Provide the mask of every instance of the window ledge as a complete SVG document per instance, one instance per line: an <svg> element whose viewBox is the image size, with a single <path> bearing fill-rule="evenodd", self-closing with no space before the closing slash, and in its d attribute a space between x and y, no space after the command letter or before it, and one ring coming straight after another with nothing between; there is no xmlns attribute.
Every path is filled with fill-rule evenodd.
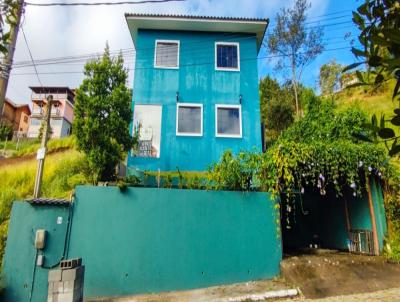
<svg viewBox="0 0 400 302"><path fill-rule="evenodd" d="M204 135L201 133L176 133L176 136L180 136L193 137L201 137Z"/></svg>

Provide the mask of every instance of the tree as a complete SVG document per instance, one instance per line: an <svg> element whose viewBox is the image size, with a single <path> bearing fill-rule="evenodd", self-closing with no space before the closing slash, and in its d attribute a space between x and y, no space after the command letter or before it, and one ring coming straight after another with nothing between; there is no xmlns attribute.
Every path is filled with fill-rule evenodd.
<svg viewBox="0 0 400 302"><path fill-rule="evenodd" d="M126 85L128 75L127 71L123 66L123 59L121 54L115 58L110 57L109 48L107 44L103 57L87 62L84 68L84 72L85 78L76 92L75 105L75 117L73 125L73 131L77 138L78 149L84 152L88 161L95 183L99 180L111 180L115 175L115 168L119 161L123 159L124 155L133 145L133 139L129 132L129 126L132 120L131 99L130 91Z"/></svg>
<svg viewBox="0 0 400 302"><path fill-rule="evenodd" d="M324 45L322 41L323 35L322 27L306 28L307 10L311 7L306 0L296 0L293 8L285 8L278 12L275 19L276 25L267 42L269 49L272 55L281 56L277 62L276 67L277 70L284 70L288 64L291 70L291 79L294 91L295 104L297 117L300 117L300 109L298 89L298 84L300 81L304 67L311 63L324 49Z"/></svg>
<svg viewBox="0 0 400 302"><path fill-rule="evenodd" d="M353 86L370 85L376 88L380 86L387 81L392 80L396 82L393 93L393 100L399 100L399 108L394 109L394 115L390 120L391 127L387 127L387 120L383 116L379 124L375 114L372 118L370 126L375 134L374 138L383 140L389 151L389 155L394 156L400 154L400 136L395 133L393 127L400 127L400 6L398 0L366 0L353 14L353 21L360 31L359 40L361 44L360 48L352 48L353 55L362 60L346 67L344 71L350 70L365 64L368 72L364 75L360 70L355 70L359 82ZM359 138L369 139L366 135Z"/></svg>
<svg viewBox="0 0 400 302"><path fill-rule="evenodd" d="M290 84L286 83L282 86L274 79L267 75L265 78L261 80L259 85L260 95L260 108L262 121L265 123L267 129L269 130L267 134L267 139L270 140L277 138L280 133L293 123L294 119L293 92Z"/></svg>
<svg viewBox="0 0 400 302"><path fill-rule="evenodd" d="M343 70L343 66L337 63L336 60L331 60L331 61L327 63L322 65L320 68L319 81L319 85L321 89L321 94L327 96L331 96L336 91L340 88L340 81L341 71Z"/></svg>

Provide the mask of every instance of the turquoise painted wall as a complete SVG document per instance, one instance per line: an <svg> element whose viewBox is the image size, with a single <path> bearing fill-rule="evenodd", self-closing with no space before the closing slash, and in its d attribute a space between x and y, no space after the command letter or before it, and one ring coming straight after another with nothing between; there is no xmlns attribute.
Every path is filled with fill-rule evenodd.
<svg viewBox="0 0 400 302"><path fill-rule="evenodd" d="M46 248L42 251L45 256L44 266L48 267L58 263L63 254L66 231L69 211L67 207L41 206L32 206L25 202L14 202L9 227L4 259L3 260L3 275L5 283L5 289L1 301L29 302L27 301L40 302L47 301L47 291L48 269L35 266L36 252L34 245L35 235L37 229L43 229L47 230ZM62 224L57 224L57 218L62 216ZM31 291L32 293L32 298L30 301Z"/></svg>
<svg viewBox="0 0 400 302"><path fill-rule="evenodd" d="M262 151L261 140L260 117L257 62L257 49L255 36L243 34L201 32L139 30L137 41L136 69L134 74L133 97L133 104L153 104L162 105L162 114L160 158L140 158L128 157L128 166L134 166L144 170L176 170L178 166L180 170L204 170L213 162L219 161L222 154L227 148L235 152L243 150L253 150ZM185 103L203 103L203 137L188 137L176 136L176 94L179 90L179 101ZM215 104L239 104L239 94L243 95L242 106L242 138L220 138L215 136ZM156 39L163 39L180 40L180 68L176 70L172 69L153 69L154 59L154 47ZM215 41L239 42L240 46L240 71L215 71Z"/></svg>
<svg viewBox="0 0 400 302"><path fill-rule="evenodd" d="M281 240L277 232L276 220L279 219L270 195L266 193L255 193L166 189L130 188L122 194L116 187L99 187L79 186L76 190L68 258L82 257L85 267L85 298L107 297L152 292L188 289L274 277L279 274L279 265L281 258ZM16 203L13 209L5 260L5 272L9 281L10 291L20 298L9 301L28 301L24 284L30 282L34 260L33 231L40 225L49 230L58 229L54 219L58 215L68 215L64 208L33 207L25 203ZM42 302L47 292L46 272L40 268L40 279L35 279L35 294L32 301ZM54 255L50 262L56 259L65 244L60 240L65 238L61 231L58 240L53 242L46 253Z"/></svg>

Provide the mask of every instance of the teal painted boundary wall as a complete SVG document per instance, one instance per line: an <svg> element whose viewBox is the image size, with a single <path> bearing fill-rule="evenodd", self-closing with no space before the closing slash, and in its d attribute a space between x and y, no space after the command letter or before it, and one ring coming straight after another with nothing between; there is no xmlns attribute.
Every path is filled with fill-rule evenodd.
<svg viewBox="0 0 400 302"><path fill-rule="evenodd" d="M285 248L294 249L308 247L313 241L313 235L318 234L321 247L347 250L347 241L349 238L346 220L345 208L346 202L348 211L350 226L351 229L364 229L372 231L372 225L367 191L363 191L362 196L354 197L351 191L341 197L336 197L334 190L329 190L327 195L322 196L316 191L312 192L306 190L306 194L297 197L293 208L294 214L290 216L290 228L287 227L286 217L282 217L282 224L283 240ZM381 187L376 180L370 178L370 185L377 228L378 239L380 251L382 251L384 239L387 232L383 195Z"/></svg>
<svg viewBox="0 0 400 302"><path fill-rule="evenodd" d="M257 193L141 188L129 188L124 193L114 187L100 187L78 186L76 190L68 254L67 258L82 257L86 268L84 294L86 298L105 297L196 288L260 279L271 278L279 274L279 265L281 258L281 241L276 224L279 217L274 207L275 203L268 193ZM7 282L7 301L28 301L33 273L35 254L33 240L36 229L42 227L47 229L49 242L45 251L46 265L53 264L63 253L67 217L61 226L56 224L57 217L68 216L68 208L32 206L23 202L15 202L13 208L3 271ZM44 302L47 292L47 269L37 268L32 301Z"/></svg>
<svg viewBox="0 0 400 302"><path fill-rule="evenodd" d="M46 246L44 250L45 258L45 266L51 266L58 263L63 253L69 211L69 207L53 206L32 206L25 202L14 202L9 227L7 241L3 263L3 274L5 290L0 300L10 302L47 301L47 291L48 269L35 266L36 252L34 246L35 234L37 229L43 229L47 230L47 235ZM62 217L63 223L57 224L58 217ZM29 299L32 293L32 300Z"/></svg>

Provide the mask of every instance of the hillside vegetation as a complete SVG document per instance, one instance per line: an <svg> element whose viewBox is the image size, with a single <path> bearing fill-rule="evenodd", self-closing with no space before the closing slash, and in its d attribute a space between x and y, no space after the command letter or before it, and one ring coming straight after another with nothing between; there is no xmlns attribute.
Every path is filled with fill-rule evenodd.
<svg viewBox="0 0 400 302"><path fill-rule="evenodd" d="M379 88L377 91L372 91L365 87L359 87L355 88L345 89L335 94L335 102L339 109L343 109L351 107L357 107L361 109L366 112L370 116L376 114L379 119L382 113L387 117L392 116L395 108L398 108L396 102L392 101L392 96L393 88L395 84L393 81Z"/></svg>
<svg viewBox="0 0 400 302"><path fill-rule="evenodd" d="M32 197L37 163L36 158L27 158L21 157L17 162L0 166L0 202L0 259L2 259L7 234L8 224L12 203L15 200L20 200ZM87 183L87 177L85 173L86 162L83 155L72 148L51 154L46 157L44 171L42 187L42 196L46 197L61 198L65 198L69 199L72 191L77 184ZM61 140L55 140L49 144L66 147L71 142L72 138L68 138ZM26 154L31 154L30 151L35 151L38 146L34 145L23 151Z"/></svg>

